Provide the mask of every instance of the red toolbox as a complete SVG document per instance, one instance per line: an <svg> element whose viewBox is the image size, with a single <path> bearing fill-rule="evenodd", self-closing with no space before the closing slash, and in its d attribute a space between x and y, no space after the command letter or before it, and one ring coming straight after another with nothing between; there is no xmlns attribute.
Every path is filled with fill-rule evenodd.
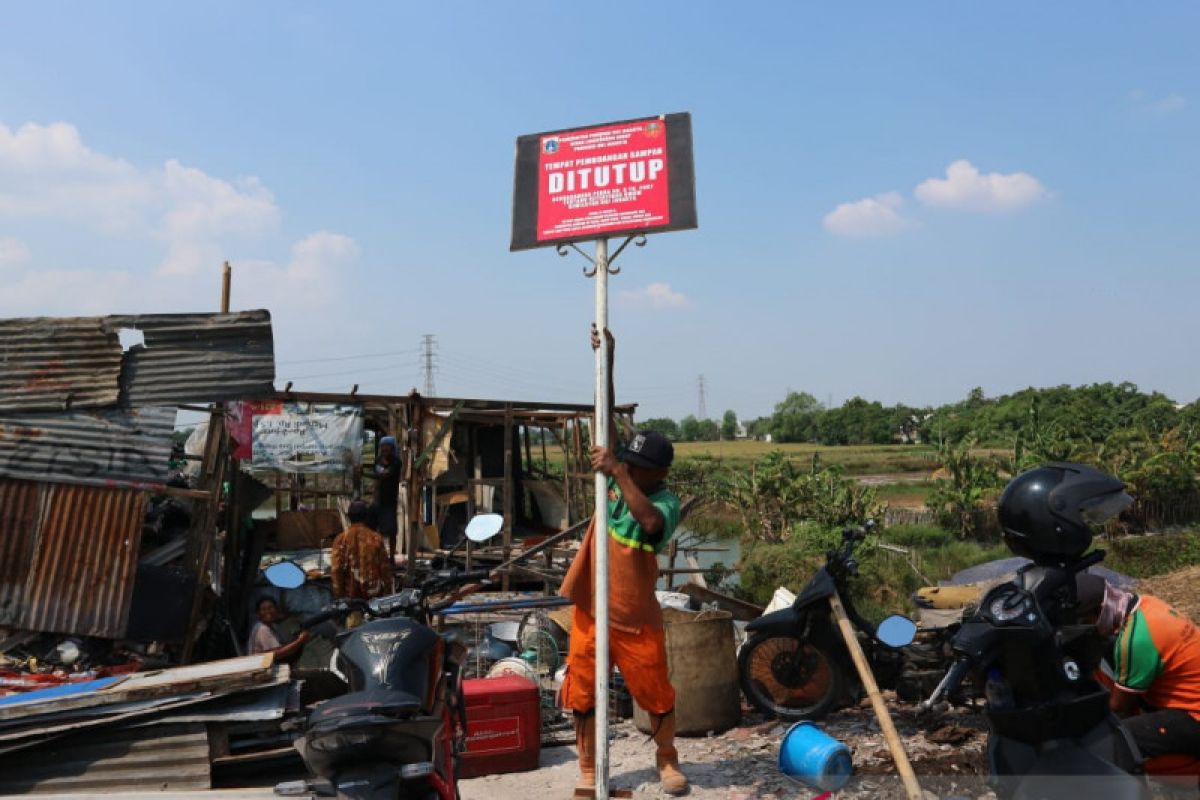
<svg viewBox="0 0 1200 800"><path fill-rule="evenodd" d="M467 722L466 748L461 758L459 776L465 778L492 774L533 770L539 767L541 732L540 698L538 687L524 678L506 676L463 680Z"/></svg>

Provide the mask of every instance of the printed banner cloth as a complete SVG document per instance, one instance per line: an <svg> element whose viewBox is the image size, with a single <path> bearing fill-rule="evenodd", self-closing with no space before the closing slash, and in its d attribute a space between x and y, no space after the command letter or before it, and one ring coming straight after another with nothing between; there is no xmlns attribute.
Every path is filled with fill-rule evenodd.
<svg viewBox="0 0 1200 800"><path fill-rule="evenodd" d="M310 474L356 471L361 468L364 421L361 407L274 402L260 403L244 404L252 409L242 408L241 430L246 431L246 417L252 418L252 470ZM244 440L235 433L234 437L240 446Z"/></svg>

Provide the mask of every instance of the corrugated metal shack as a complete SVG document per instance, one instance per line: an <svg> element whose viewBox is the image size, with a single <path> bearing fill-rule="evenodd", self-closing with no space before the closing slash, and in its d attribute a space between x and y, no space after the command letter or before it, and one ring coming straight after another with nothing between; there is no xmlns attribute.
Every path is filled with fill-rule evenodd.
<svg viewBox="0 0 1200 800"><path fill-rule="evenodd" d="M317 480L283 471L265 475L236 460L227 426L231 400L358 408L364 420L368 463L380 436L395 435L403 445L398 550L411 555L424 548L454 545L468 519L479 511L503 514L502 552L507 555L524 537L556 533L590 516L592 480L587 454L592 405L499 400L312 393L274 390L273 338L268 311L248 312L0 320L0 629L10 637L32 632L173 643L181 660L191 661L197 638L204 630L221 640L215 654L236 654L245 635L245 606L255 589L259 562L282 516L304 517L303 509L326 509L326 534L341 528L338 510L353 496L373 497L374 485L357 469L347 469L335 480ZM180 407L209 415L196 456L198 470L186 484L171 477L173 423ZM186 536L160 537L142 520L147 507L158 508L166 498L191 514ZM255 510L274 505L276 519L247 524ZM631 422L634 406L622 406L617 418Z"/></svg>
<svg viewBox="0 0 1200 800"><path fill-rule="evenodd" d="M556 533L591 516L593 479L588 452L593 405L422 396L416 392L402 396L315 393L290 391L274 394L275 401L316 406L361 406L369 440L392 434L401 442L402 477L399 514L401 535L397 550L410 555L429 548L450 547L459 541L464 524L477 513L491 512L503 514L502 544L505 558L519 539ZM277 475L276 510L284 514L289 507L336 508L338 499L356 495L370 497L373 487L359 475L348 475L334 485L303 481L300 476ZM618 423L632 424L634 404L617 408Z"/></svg>
<svg viewBox="0 0 1200 800"><path fill-rule="evenodd" d="M11 640L42 632L113 639L126 638L138 585L147 575L139 564L145 515L151 496L170 495L192 505L192 523L183 552L191 595L176 603L194 620L215 529L224 459L219 415L197 487L168 486L174 424L178 407L191 403L215 403L274 392L274 347L269 311L0 320L0 626Z"/></svg>

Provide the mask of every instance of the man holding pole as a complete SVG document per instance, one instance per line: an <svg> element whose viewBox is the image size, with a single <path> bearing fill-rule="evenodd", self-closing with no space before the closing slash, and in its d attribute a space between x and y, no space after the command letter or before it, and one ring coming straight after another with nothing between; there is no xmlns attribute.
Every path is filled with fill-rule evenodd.
<svg viewBox="0 0 1200 800"><path fill-rule="evenodd" d="M635 434L619 461L609 447L592 447L592 468L607 477L608 497L607 547L609 580L609 650L633 698L651 715L661 789L670 794L684 794L689 783L679 768L675 739L675 692L668 679L663 615L654 593L658 575L657 554L662 551L675 531L680 515L680 500L664 486L673 460L673 446L662 434L652 431ZM574 712L580 774L579 789L592 790L596 781L596 727L593 718L598 700L607 704L607 698L596 698L595 685L597 622L593 609L593 558L595 518L566 576L560 593L575 603L567 672L562 689L563 706ZM615 340L607 330L609 422L613 420L612 366ZM593 325L592 348L600 348L600 337ZM608 442L615 443L615 425L610 425Z"/></svg>

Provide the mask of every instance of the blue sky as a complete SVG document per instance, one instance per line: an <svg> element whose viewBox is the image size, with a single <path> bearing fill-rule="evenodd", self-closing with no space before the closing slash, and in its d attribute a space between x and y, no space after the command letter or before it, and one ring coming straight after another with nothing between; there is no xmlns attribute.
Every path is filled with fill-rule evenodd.
<svg viewBox="0 0 1200 800"><path fill-rule="evenodd" d="M978 384L991 395L1033 385L1129 380L1187 403L1200 396L1199 341L1200 62L1194 42L1200 14L1195 4L912 4L549 3L323 4L301 2L177 4L6 4L0 32L0 317L202 309L217 305L221 260L234 262L234 306L273 309L280 381L311 389L404 392L421 382L417 350L422 333L437 334L439 394L590 402L592 289L577 258L508 250L514 140L520 134L674 111L693 113L700 229L658 236L622 257L623 272L612 279L612 326L618 338L618 400L641 402L643 417L697 412L697 375L704 374L710 416L730 407L746 418L766 413L791 388L839 403L852 395L919 405L957 400Z"/></svg>

